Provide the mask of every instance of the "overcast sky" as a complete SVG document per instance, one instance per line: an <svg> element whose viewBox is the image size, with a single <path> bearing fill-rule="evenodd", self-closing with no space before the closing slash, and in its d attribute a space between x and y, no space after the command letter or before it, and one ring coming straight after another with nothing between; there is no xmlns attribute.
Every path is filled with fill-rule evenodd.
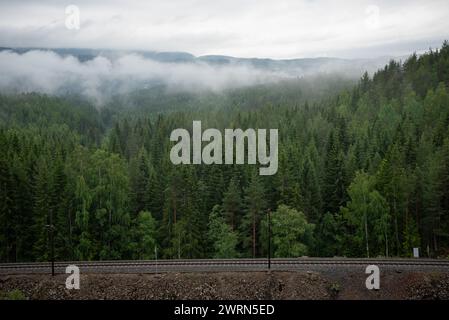
<svg viewBox="0 0 449 320"><path fill-rule="evenodd" d="M398 56L439 47L444 39L449 39L449 0L380 0L376 1L354 0L341 1L329 0L224 0L158 0L60 1L53 0L31 1L0 1L0 46L19 47L68 47L154 50L159 51L185 51L195 55L218 54L246 57L296 58L326 56L351 58L358 57ZM69 5L75 5L79 10L79 29L76 28L76 12L65 9Z"/></svg>

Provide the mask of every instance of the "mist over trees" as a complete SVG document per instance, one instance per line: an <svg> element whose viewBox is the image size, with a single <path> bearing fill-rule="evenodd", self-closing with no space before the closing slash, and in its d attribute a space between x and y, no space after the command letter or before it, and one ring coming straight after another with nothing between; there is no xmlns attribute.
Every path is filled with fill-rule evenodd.
<svg viewBox="0 0 449 320"><path fill-rule="evenodd" d="M71 49L5 48L0 47L0 68L2 72L0 79L0 92L11 94L32 92L59 96L78 95L100 108L119 99L118 104L122 106L141 101L147 105L149 101L161 105L160 99L164 92L181 93L185 96L196 96L200 93L219 94L224 91L262 85L275 85L281 81L289 81L301 79L313 91L315 83L331 76L337 76L345 81L356 80L365 69L372 73L387 62L387 58L369 59L355 59L351 60L331 58L295 59L284 60L239 58L224 56L206 56L196 57L190 54L181 52L123 51L105 50ZM182 107L175 103L175 109Z"/></svg>
<svg viewBox="0 0 449 320"><path fill-rule="evenodd" d="M55 97L33 93L0 95L0 262L48 260L49 231L47 225L55 225L55 247L57 260L153 259L156 246L159 258L214 258L257 257L266 256L267 212L271 210L274 257L317 256L411 256L413 247L419 247L424 256L449 256L449 46L446 41L441 48L420 56L412 55L403 63L392 61L372 76L365 73L357 84L348 86L335 79L321 87L315 86L312 94L301 81L236 89L217 94L201 95L178 93L149 97L156 91L143 91L125 99L136 99L140 102L123 109L119 99L100 109L77 97ZM191 130L192 120L201 120L205 128L279 128L279 169L275 176L259 176L255 165L173 165L169 158L171 131L177 127Z"/></svg>

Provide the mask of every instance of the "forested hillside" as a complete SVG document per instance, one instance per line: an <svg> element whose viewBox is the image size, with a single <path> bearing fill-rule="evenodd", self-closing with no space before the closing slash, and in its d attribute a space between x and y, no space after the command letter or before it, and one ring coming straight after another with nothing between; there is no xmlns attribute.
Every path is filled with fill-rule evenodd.
<svg viewBox="0 0 449 320"><path fill-rule="evenodd" d="M316 86L303 87L299 80L277 85L248 88L201 96L174 94L158 105L159 99L146 97L147 91L133 97L133 107L126 108L118 102L130 101L130 97L118 99L111 105L97 108L77 98L59 98L35 94L0 95L0 262L47 260L49 253L49 224L54 226L55 252L57 260L153 259L156 246L159 258L202 258L261 257L267 254L267 212L271 211L274 257L317 256L410 256L414 247L420 247L423 256L449 256L449 45L446 41L440 49L419 56L413 55L402 63L393 61L372 76L365 74L357 84L349 89L337 78L321 92ZM176 128L192 128L192 120L201 120L204 128L279 128L279 170L275 176L258 176L258 165L173 165L169 160L171 131ZM170 112L161 112L165 104L170 106Z"/></svg>

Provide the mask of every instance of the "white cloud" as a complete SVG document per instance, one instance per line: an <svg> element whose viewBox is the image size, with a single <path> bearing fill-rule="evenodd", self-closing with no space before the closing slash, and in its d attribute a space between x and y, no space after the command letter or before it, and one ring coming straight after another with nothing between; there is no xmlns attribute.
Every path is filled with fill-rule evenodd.
<svg viewBox="0 0 449 320"><path fill-rule="evenodd" d="M96 103L102 104L110 94L128 93L134 89L140 89L157 84L164 84L168 89L177 90L206 90L219 91L225 89L270 82L289 77L285 73L259 70L250 67L233 65L221 66L214 66L199 62L193 63L163 63L134 54L127 54L112 60L102 56L98 56L91 60L81 62L72 56L62 57L50 51L33 50L23 54L19 54L9 51L0 51L0 92L37 92L51 94L62 94L67 92L80 93L89 98L93 98Z"/></svg>
<svg viewBox="0 0 449 320"><path fill-rule="evenodd" d="M285 58L319 56L365 57L377 55L400 55L440 44L445 38L449 29L449 3L445 0L399 0L393 1L349 0L345 1L319 0L242 0L211 1L207 0L184 0L158 1L114 0L105 2L95 1L71 1L81 10L81 30L67 30L64 23L66 3L52 0L42 1L0 2L0 46L75 47L137 49L168 51L187 51L196 55L213 54L224 54L243 57L264 57ZM367 23L373 12L366 9L374 6L380 8L377 24Z"/></svg>

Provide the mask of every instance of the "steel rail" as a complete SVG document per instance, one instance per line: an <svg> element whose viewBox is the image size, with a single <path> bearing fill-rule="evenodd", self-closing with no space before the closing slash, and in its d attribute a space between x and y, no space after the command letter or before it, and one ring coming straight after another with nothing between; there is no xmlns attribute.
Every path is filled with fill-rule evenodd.
<svg viewBox="0 0 449 320"><path fill-rule="evenodd" d="M195 266L211 267L216 266L221 267L230 266L228 267L243 266L263 266L267 264L267 259L259 258L261 259L205 259L201 260L197 259L175 260L156 260L134 261L130 260L120 261L74 261L56 262L54 266L60 268L73 264L79 267L105 268L112 267L172 267ZM449 267L449 260L444 259L389 259L381 258L377 259L339 258L304 258L288 259L277 258L272 260L273 266L318 265L366 265L371 264L382 265L405 266L426 266ZM36 263L4 263L0 264L0 270L16 269L34 269L49 268L49 262L38 262Z"/></svg>

